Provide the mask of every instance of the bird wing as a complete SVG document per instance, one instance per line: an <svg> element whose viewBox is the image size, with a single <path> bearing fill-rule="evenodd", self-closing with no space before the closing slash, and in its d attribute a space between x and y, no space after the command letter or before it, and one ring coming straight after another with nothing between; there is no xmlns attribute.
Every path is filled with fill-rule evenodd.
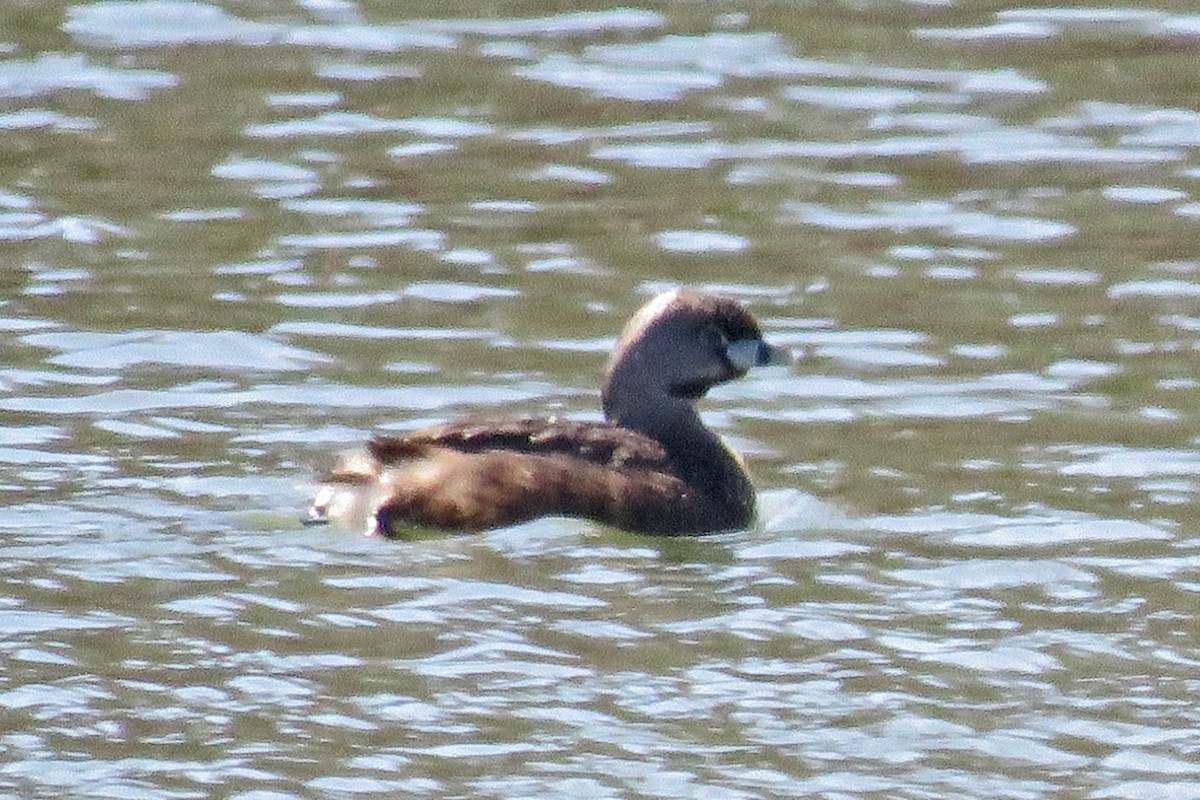
<svg viewBox="0 0 1200 800"><path fill-rule="evenodd" d="M608 422L597 423L544 418L495 419L472 417L423 429L402 437L377 437L368 444L369 453L383 465L422 456L435 447L467 453L494 451L573 457L607 468L663 470L669 467L668 454L660 443L639 433Z"/></svg>

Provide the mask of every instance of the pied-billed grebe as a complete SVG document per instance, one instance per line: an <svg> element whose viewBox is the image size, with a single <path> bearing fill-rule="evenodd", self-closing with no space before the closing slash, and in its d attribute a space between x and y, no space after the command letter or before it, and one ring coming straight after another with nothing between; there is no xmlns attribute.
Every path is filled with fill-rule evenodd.
<svg viewBox="0 0 1200 800"><path fill-rule="evenodd" d="M635 532L662 535L685 535L745 528L756 513L753 488L739 458L701 421L694 405L712 386L741 377L753 366L790 362L790 354L765 342L754 318L734 300L678 289L657 296L636 313L622 333L609 362L601 396L606 422L592 423L547 419L464 419L397 437L378 437L368 444L367 452L346 456L317 493L308 521L318 523L334 517L367 518L369 533L398 538L413 526L468 531L491 529L550 515L581 517Z"/></svg>

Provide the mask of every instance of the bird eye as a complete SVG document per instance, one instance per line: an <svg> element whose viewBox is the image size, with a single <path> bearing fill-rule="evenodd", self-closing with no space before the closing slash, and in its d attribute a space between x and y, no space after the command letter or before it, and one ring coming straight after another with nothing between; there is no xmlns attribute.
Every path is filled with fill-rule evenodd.
<svg viewBox="0 0 1200 800"><path fill-rule="evenodd" d="M725 333L717 327L709 325L705 327L702 333L702 336L706 343L713 352L724 355L729 341Z"/></svg>

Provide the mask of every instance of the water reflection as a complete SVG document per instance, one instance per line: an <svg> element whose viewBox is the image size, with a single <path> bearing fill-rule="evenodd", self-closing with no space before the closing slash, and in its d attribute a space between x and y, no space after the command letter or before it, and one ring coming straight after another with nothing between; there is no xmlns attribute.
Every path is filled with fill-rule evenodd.
<svg viewBox="0 0 1200 800"><path fill-rule="evenodd" d="M217 783L234 798L393 793L513 797L763 795L1143 798L1193 795L1197 472L1193 357L1197 310L1194 15L1156 8L1010 8L968 15L953 7L705 8L458 10L419 1L402 9L326 3L270 10L179 0L103 2L40 5L0 42L0 123L9 156L0 167L0 236L7 253L0 300L0 486L5 502L0 619L0 787L12 796L207 796ZM345 444L469 412L598 416L596 390L613 332L646 295L683 282L737 295L804 359L792 375L764 375L713 393L704 418L746 452L762 498L757 529L698 541L654 541L558 519L487 534L386 545L353 534L304 531L295 523L309 480Z"/></svg>

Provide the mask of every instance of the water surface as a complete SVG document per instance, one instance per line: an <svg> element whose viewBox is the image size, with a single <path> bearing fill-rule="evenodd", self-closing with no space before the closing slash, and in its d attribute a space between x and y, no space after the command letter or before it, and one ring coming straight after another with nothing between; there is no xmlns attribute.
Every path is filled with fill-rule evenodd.
<svg viewBox="0 0 1200 800"><path fill-rule="evenodd" d="M0 482L5 511L0 546L0 789L17 797L227 797L245 800L392 795L498 797L1200 798L1197 488L1198 187L1200 18L1184 6L977 8L962 4L494 5L304 3L291 6L112 0L0 10L1 249ZM353 442L466 413L562 414L594 420L604 357L624 319L653 292L684 283L737 296L803 361L791 372L768 371L712 393L705 418L748 456L763 510L755 530L692 541L655 541L576 521L546 520L486 535L389 543L297 524L313 476Z"/></svg>

